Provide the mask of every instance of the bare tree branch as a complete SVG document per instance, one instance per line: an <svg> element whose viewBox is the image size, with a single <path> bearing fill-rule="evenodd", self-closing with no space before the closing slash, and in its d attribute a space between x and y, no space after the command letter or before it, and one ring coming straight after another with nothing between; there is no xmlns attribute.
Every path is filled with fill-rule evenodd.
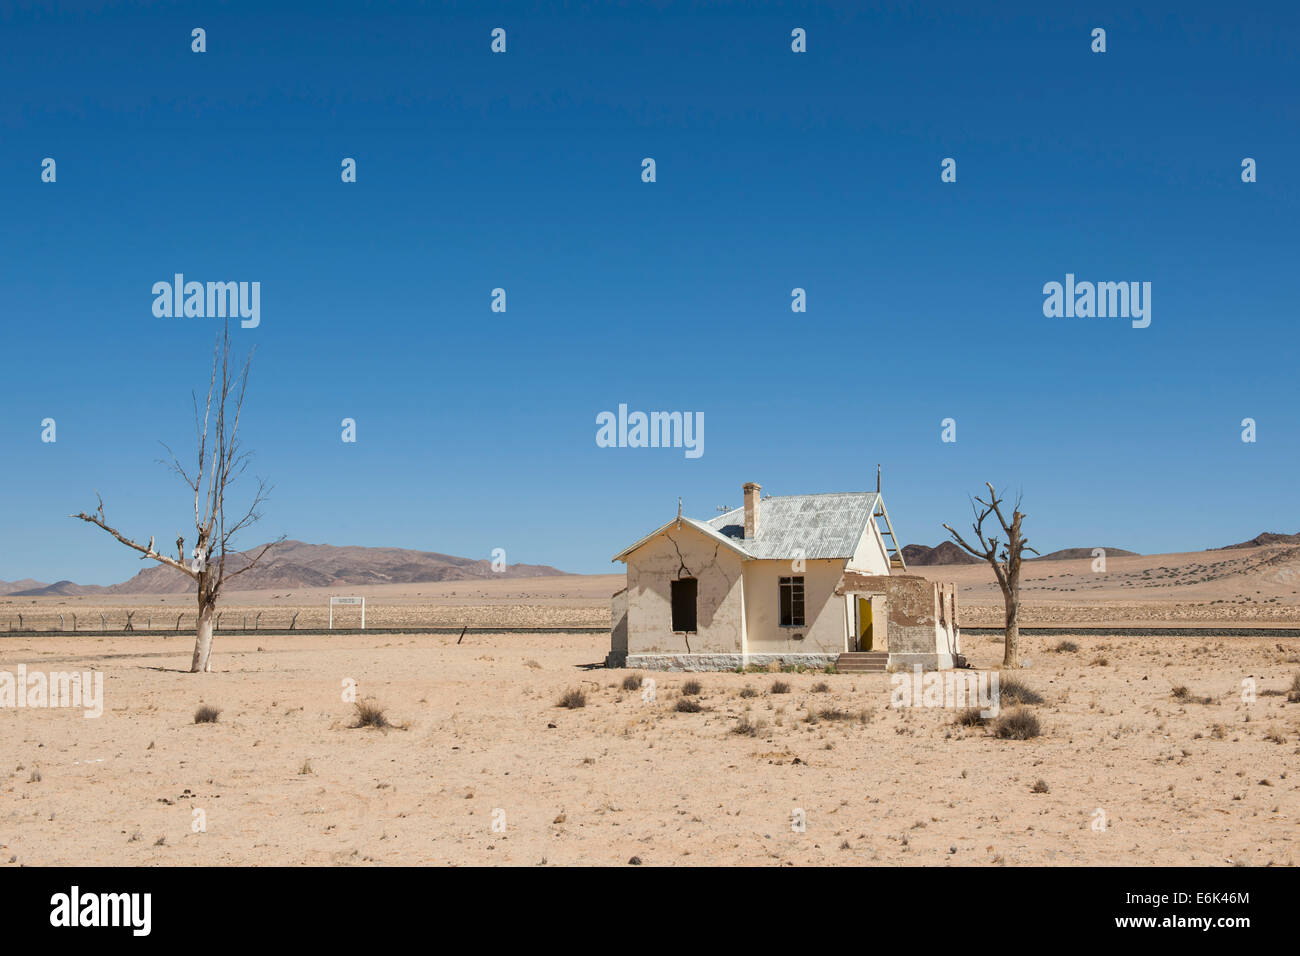
<svg viewBox="0 0 1300 956"><path fill-rule="evenodd" d="M1020 576L1024 551L1039 554L1035 549L1029 547L1021 529L1025 516L1020 510L1021 496L1017 497L1009 523L1001 508L1002 500L992 483L985 482L989 492L988 501L975 496L971 503L975 516L972 527L981 548L975 548L948 524L943 525L959 546L972 555L988 562L994 573L1003 596L1006 613L1006 635L1003 667L1018 667L1018 628ZM985 534L984 523L991 516L995 517L1005 537L1005 545L999 537Z"/></svg>
<svg viewBox="0 0 1300 956"><path fill-rule="evenodd" d="M181 562L156 552L153 547L154 539L151 537L149 546L143 546L125 536L116 529L108 525L103 519L102 501L97 515L89 515L83 512L70 516L98 526L109 533L122 543L142 553L144 559L152 559L180 571L193 579L197 580L197 575L188 567Z"/></svg>
<svg viewBox="0 0 1300 956"><path fill-rule="evenodd" d="M232 377L230 362L230 332L228 322L215 347L208 390L201 416L196 393L192 393L197 451L197 471L190 473L169 446L162 442L169 458L160 462L179 475L194 495L195 540L192 563L186 560L183 533L176 536L176 559L157 552L153 536L145 547L108 525L101 497L95 514L80 513L72 516L96 525L144 556L177 570L197 582L199 614L192 671L210 669L209 658L217 599L225 581L254 568L271 549L284 540L283 536L262 546L252 558L232 546L234 538L262 517L260 507L268 498L271 488L260 479L248 509L228 526L225 509L227 488L244 474L252 457L241 449L238 433L251 365L252 350L237 374ZM227 556L243 556L245 565L227 573Z"/></svg>

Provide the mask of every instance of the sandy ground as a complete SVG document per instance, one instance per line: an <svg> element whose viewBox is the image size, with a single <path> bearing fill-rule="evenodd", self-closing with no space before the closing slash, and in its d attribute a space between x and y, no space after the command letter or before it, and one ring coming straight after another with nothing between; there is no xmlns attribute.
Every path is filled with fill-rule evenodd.
<svg viewBox="0 0 1300 956"><path fill-rule="evenodd" d="M627 864L633 856L648 864L1287 864L1300 859L1300 705L1278 695L1300 671L1300 642L1252 638L1075 638L1077 652L1051 652L1045 639L1026 639L1026 682L1043 694L1041 738L1000 741L983 728L957 728L948 708L889 708L890 675L699 674L701 713L675 712L686 675L657 674L654 700L620 688L626 672L583 668L603 659L608 640L599 636L469 635L460 646L449 636L225 637L218 641L213 675L186 674L193 637L0 637L0 670L92 668L104 674L104 714L95 720L69 709L0 709L0 864ZM353 713L340 688L350 678L403 729L349 729ZM967 638L965 650L978 667L1000 662L1000 643ZM555 704L570 687L586 689L586 707L566 710ZM216 723L193 722L201 702L222 709ZM852 719L807 721L808 712L846 710ZM1241 700L1243 678L1255 680L1260 694L1252 704ZM733 733L743 715L760 727L755 737ZM1197 700L1181 703L1170 692L1185 684ZM807 819L804 833L791 828L797 810ZM778 678L792 685L788 695L771 692Z"/></svg>

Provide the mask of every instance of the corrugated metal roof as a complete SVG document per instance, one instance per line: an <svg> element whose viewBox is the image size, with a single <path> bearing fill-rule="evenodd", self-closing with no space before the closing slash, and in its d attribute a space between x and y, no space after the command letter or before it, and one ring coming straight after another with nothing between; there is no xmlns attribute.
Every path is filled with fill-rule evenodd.
<svg viewBox="0 0 1300 956"><path fill-rule="evenodd" d="M707 524L733 541L753 558L791 560L802 555L808 559L848 558L853 555L879 500L877 492L776 496L764 498L760 503L758 535L753 539L744 539L744 513L741 507L709 520Z"/></svg>

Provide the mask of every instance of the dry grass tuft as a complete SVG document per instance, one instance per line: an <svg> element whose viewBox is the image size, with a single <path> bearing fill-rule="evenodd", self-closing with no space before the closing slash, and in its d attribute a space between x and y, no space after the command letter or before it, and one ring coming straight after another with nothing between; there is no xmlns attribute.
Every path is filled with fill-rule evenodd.
<svg viewBox="0 0 1300 956"><path fill-rule="evenodd" d="M386 716L384 708L372 699L354 702L355 716L355 721L350 727L354 729L369 727L377 729L385 729L392 726Z"/></svg>
<svg viewBox="0 0 1300 956"><path fill-rule="evenodd" d="M994 733L998 738L1013 740L1026 740L1040 736L1041 731L1040 725L1036 716L1029 709L1022 707L1017 707L1001 715L994 724Z"/></svg>
<svg viewBox="0 0 1300 956"><path fill-rule="evenodd" d="M568 689L557 703L557 706L569 709L575 709L584 708L587 702L585 692L581 689Z"/></svg>

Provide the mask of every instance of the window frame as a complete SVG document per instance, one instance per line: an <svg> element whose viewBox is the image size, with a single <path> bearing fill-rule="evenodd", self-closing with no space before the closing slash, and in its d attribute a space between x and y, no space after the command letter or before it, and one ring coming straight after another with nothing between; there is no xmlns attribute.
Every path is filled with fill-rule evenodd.
<svg viewBox="0 0 1300 956"><path fill-rule="evenodd" d="M778 576L778 619L780 627L801 628L806 627L806 578L802 575Z"/></svg>
<svg viewBox="0 0 1300 956"><path fill-rule="evenodd" d="M675 633L698 633L698 579L693 577L673 579L670 583L670 628ZM679 589L689 594L690 608L690 627L678 627L679 622L685 625L686 621L679 621ZM683 597L682 604L688 598Z"/></svg>

